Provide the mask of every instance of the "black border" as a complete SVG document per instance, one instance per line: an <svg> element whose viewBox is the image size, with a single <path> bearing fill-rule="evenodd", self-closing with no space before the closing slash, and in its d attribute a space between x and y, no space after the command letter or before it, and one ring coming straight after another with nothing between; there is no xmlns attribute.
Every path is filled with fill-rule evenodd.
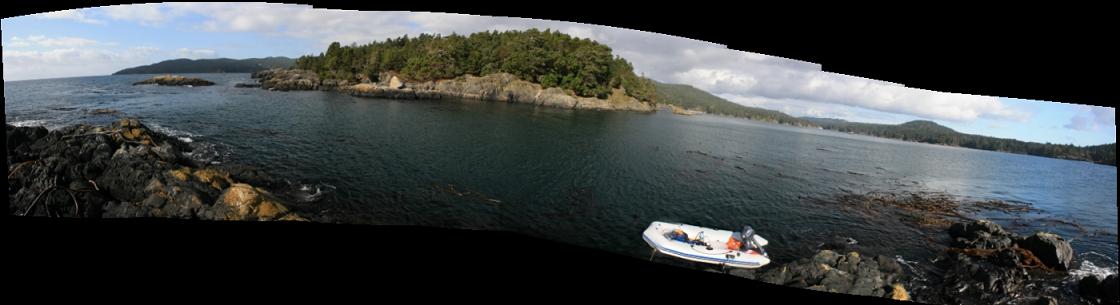
<svg viewBox="0 0 1120 305"><path fill-rule="evenodd" d="M422 299L468 296L494 298L530 294L534 297L514 300L537 303L565 299L598 299L600 293L622 296L622 301L680 299L707 302L751 302L770 297L770 302L891 303L886 299L822 293L732 278L726 275L695 271L506 232L465 231L432 228L291 223L203 223L161 219L87 220L8 217L7 221L6 265L18 293L68 291L71 296L126 296L150 294L163 298L227 292L259 294L264 297L295 297L311 290L367 295L372 299L385 295L407 294ZM548 2L474 3L409 2L394 2L332 3L312 4L320 8L433 11L573 21L658 32L729 45L730 48L819 63L828 71L894 82L931 90L1110 106L1113 94L1109 75L1114 70L1116 49L1110 42L1103 9L1082 8L1076 11L1046 7L1044 13L1025 13L1006 8L983 10L978 8L898 7L872 6L843 9L834 5L802 4L797 7L776 7L770 4L634 3L607 8L605 3ZM4 17L129 2L101 1L61 3L35 3L26 7L6 7ZM450 254L459 259L441 264ZM109 280L124 275L126 280Z"/></svg>
<svg viewBox="0 0 1120 305"><path fill-rule="evenodd" d="M655 32L723 44L735 49L818 63L827 71L899 83L912 87L937 91L1107 106L1111 107L1115 94L1112 89L1118 49L1112 41L1109 10L1090 6L1063 7L1054 5L1034 6L1028 4L984 6L973 4L959 6L933 5L907 7L889 3L843 4L792 3L784 6L771 3L639 3L611 4L607 2L489 2L387 1L365 2L292 2L283 3L312 5L318 8L358 10L399 10L446 12L494 16L508 16L578 22ZM131 3L123 1L33 3L29 6L5 8L4 17L67 9Z"/></svg>

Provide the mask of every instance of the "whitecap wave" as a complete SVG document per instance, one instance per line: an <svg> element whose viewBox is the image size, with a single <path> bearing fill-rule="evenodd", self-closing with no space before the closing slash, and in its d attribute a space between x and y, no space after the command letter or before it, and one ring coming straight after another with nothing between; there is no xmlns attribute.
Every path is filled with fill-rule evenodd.
<svg viewBox="0 0 1120 305"><path fill-rule="evenodd" d="M151 129L164 134L175 137L182 137L193 138L198 137L198 135L190 132L174 129L155 123L146 123Z"/></svg>
<svg viewBox="0 0 1120 305"><path fill-rule="evenodd" d="M45 126L46 124L46 120L21 120L23 121L19 121L7 123L16 127L24 127Z"/></svg>
<svg viewBox="0 0 1120 305"><path fill-rule="evenodd" d="M326 183L310 184L296 183L288 193L292 197L302 202L314 202L320 200L324 196L331 193L337 189L337 187Z"/></svg>
<svg viewBox="0 0 1120 305"><path fill-rule="evenodd" d="M1088 276L1095 276L1101 279L1113 274L1117 274L1118 270L1118 264L1116 260L1106 255L1091 251L1077 255L1081 265L1078 268L1069 270L1069 278L1074 281L1077 281Z"/></svg>

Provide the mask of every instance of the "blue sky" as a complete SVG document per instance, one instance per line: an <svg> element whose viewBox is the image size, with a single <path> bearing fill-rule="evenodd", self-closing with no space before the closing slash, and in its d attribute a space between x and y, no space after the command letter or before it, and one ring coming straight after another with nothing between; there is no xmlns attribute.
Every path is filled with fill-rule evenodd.
<svg viewBox="0 0 1120 305"><path fill-rule="evenodd" d="M634 64L636 71L658 81L688 84L741 104L777 110L796 116L817 116L878 123L900 123L917 119L932 120L962 132L1039 142L1091 145L1115 142L1115 108L929 91L886 82L826 72L818 64L728 49L721 45L679 37L594 25L532 19L406 12L363 12L317 9L306 6L257 3L172 3L113 6L7 18L1 21L5 81L109 74L124 68L177 58L244 58L274 56L296 57L321 52L331 41L363 43L393 37L423 33L468 33L486 30L549 28L604 43Z"/></svg>

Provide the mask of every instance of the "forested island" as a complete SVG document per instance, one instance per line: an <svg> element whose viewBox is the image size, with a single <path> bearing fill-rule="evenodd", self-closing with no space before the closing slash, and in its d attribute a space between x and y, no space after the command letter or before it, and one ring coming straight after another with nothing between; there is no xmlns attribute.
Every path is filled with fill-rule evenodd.
<svg viewBox="0 0 1120 305"><path fill-rule="evenodd" d="M1069 144L1061 144L1026 142L1017 140L961 133L931 121L919 120L896 125L849 122L844 120L803 117L803 119L813 122L826 129L852 133L910 141L970 148L1073 160L1087 161L1116 166L1115 151L1115 143L1091 146L1076 146Z"/></svg>
<svg viewBox="0 0 1120 305"><path fill-rule="evenodd" d="M326 51L317 56L303 56L296 60L295 68L313 71L321 78L347 81L351 83L378 82L382 73L393 72L407 82L423 82L450 79L467 75L482 76L500 73L509 73L522 80L538 84L544 88L557 87L581 97L607 98L614 89L623 89L627 95L644 102L654 102L656 90L651 80L634 74L632 65L624 59L613 55L610 47L588 39L575 38L557 31L530 29L525 31L479 32L468 36L453 34L447 36L424 34L411 38L407 36L361 45L343 46L336 42L331 44Z"/></svg>
<svg viewBox="0 0 1120 305"><path fill-rule="evenodd" d="M251 73L272 68L287 68L292 66L296 60L286 57L268 57L264 58L234 59L225 58L192 60L184 58L164 61L148 65L129 68L118 71L112 75L138 74L196 73Z"/></svg>

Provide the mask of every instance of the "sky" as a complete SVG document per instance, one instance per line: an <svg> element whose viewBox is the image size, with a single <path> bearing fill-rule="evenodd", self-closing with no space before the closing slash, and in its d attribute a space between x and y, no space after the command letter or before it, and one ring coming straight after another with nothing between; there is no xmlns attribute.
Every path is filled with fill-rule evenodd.
<svg viewBox="0 0 1120 305"><path fill-rule="evenodd" d="M730 49L723 45L674 36L605 26L547 20L437 13L375 12L317 9L303 5L255 3L167 3L111 6L36 14L0 20L4 81L112 74L116 70L178 58L245 58L312 55L324 51L332 41L361 44L404 35L414 36L421 33L462 34L488 30L554 29L580 38L589 38L610 46L614 53L632 62L637 72L660 82L688 84L742 105L778 110L793 115L837 118L853 121L894 124L915 120L931 120L963 132L1038 142L1091 145L1115 142L1115 108L931 91L888 82L827 72L819 64Z"/></svg>

